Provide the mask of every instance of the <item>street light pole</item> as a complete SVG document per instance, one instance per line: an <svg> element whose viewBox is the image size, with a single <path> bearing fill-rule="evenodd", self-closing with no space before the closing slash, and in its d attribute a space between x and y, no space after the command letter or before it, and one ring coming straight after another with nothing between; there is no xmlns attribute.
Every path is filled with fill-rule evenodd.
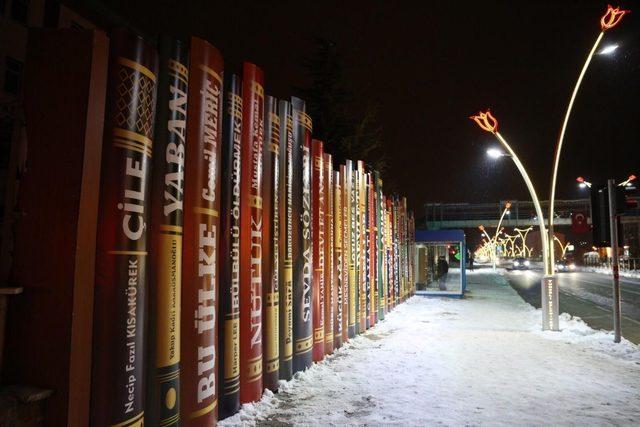
<svg viewBox="0 0 640 427"><path fill-rule="evenodd" d="M522 241L522 246L520 252L521 256L528 257L527 253L531 254L530 253L530 251L526 244L526 239L529 232L531 231L532 227L527 227L529 228L522 230L524 229L514 228L514 229L518 234Z"/></svg>
<svg viewBox="0 0 640 427"><path fill-rule="evenodd" d="M541 294L543 318L542 323L543 330L551 330L555 331L559 330L558 299L558 292L557 285L553 276L552 277L549 261L549 244L543 215L539 199L532 182L522 163L508 143L498 131L498 121L487 111L471 117L483 130L494 134L503 147L511 157L519 171L529 191L534 204L539 224L544 267L544 276L541 283Z"/></svg>
<svg viewBox="0 0 640 427"><path fill-rule="evenodd" d="M615 180L609 178L608 183L609 215L610 215L610 225L612 260L613 286L613 305L614 327L614 342L618 344L621 340L621 308L620 295L619 272L618 241L617 212L615 192Z"/></svg>
<svg viewBox="0 0 640 427"><path fill-rule="evenodd" d="M494 271L496 269L497 247L497 242L498 236L500 232L500 228L505 215L509 210L511 206L511 202L506 202L505 207L500 218L498 223L497 226L494 238L494 254L493 267Z"/></svg>
<svg viewBox="0 0 640 427"><path fill-rule="evenodd" d="M550 271L548 267L549 245L548 245L546 229L544 218L542 211L540 202L532 182L522 163L514 151L500 133L496 131L495 136L507 151L511 157L523 178L532 198L538 219L541 236L541 241L543 256L543 260L545 264L545 275L549 275Z"/></svg>
<svg viewBox="0 0 640 427"><path fill-rule="evenodd" d="M558 237L554 235L554 239L558 244L560 246L561 252L561 259L564 259L566 254L567 249L570 243L568 240L564 245Z"/></svg>
<svg viewBox="0 0 640 427"><path fill-rule="evenodd" d="M628 10L620 10L620 7L614 8L609 5L606 12L601 18L600 22L601 30L597 38L588 55L577 80L568 104L556 145L551 180L549 204L549 242L550 246L549 267L552 273L554 268L554 250L553 246L554 230L554 211L556 184L560 157L567 126L576 97L586 72L595 53L603 38L606 31L616 26L625 14L629 12Z"/></svg>
<svg viewBox="0 0 640 427"><path fill-rule="evenodd" d="M478 228L483 232L487 239L490 246L490 256L492 260L492 264L494 271L496 268L496 264L495 259L496 253L495 246L495 242L488 234L484 226L480 225Z"/></svg>
<svg viewBox="0 0 640 427"><path fill-rule="evenodd" d="M581 71L571 96L569 102L560 131L555 151L551 182L549 204L549 234L550 244L553 245L554 229L554 209L556 186L557 176L562 147L567 126L574 102L585 74L596 51L604 35L604 30L600 32L589 54ZM551 272L553 272L554 260L554 253L553 246L551 246L549 260Z"/></svg>

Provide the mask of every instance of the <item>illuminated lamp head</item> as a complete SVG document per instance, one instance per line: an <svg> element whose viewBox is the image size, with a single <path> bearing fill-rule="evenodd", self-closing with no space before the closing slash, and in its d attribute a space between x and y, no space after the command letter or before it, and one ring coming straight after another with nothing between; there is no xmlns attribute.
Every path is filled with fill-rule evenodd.
<svg viewBox="0 0 640 427"><path fill-rule="evenodd" d="M485 112L479 112L478 115L470 116L470 119L474 120L478 125L482 129L488 132L494 133L495 134L498 130L498 123L496 118L492 116L489 109Z"/></svg>
<svg viewBox="0 0 640 427"><path fill-rule="evenodd" d="M607 10L600 20L601 27L602 31L608 30L616 26L620 22L624 15L630 12L630 10L622 10L618 7L614 8L610 5L608 5Z"/></svg>
<svg viewBox="0 0 640 427"><path fill-rule="evenodd" d="M480 231L484 231L485 229L483 225L479 225L481 226L478 226L478 228Z"/></svg>

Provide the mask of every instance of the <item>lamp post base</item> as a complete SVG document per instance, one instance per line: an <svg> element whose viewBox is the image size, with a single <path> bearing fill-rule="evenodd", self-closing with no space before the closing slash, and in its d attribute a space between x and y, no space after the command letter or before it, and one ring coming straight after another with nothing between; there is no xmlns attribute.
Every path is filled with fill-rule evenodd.
<svg viewBox="0 0 640 427"><path fill-rule="evenodd" d="M558 287L556 277L552 275L546 275L541 281L541 296L542 318L542 330L559 331L559 315L558 292Z"/></svg>

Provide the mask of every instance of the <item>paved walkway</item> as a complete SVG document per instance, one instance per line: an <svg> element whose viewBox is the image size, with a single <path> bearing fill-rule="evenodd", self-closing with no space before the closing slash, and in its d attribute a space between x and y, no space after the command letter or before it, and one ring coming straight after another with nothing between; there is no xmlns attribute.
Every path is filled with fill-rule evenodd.
<svg viewBox="0 0 640 427"><path fill-rule="evenodd" d="M501 276L481 270L468 275L468 296L462 300L415 297L399 307L382 322L341 349L334 355L288 382L283 382L279 394L267 393L260 403L245 406L241 413L225 421L222 425L404 425L640 425L640 354L638 347L628 342L613 346L611 334L594 331L577 319L561 318L562 332L540 332L540 312L522 301Z"/></svg>

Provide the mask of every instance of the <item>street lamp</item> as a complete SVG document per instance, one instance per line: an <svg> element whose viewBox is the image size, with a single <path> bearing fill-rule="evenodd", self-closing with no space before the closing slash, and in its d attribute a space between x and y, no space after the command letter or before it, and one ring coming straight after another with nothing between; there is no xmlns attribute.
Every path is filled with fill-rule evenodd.
<svg viewBox="0 0 640 427"><path fill-rule="evenodd" d="M617 186L624 187L629 187L633 185L632 182L637 178L635 175L631 174L627 179L617 184ZM579 176L581 177L576 178L579 187L584 189L585 188L591 188L593 183L586 181L583 177Z"/></svg>
<svg viewBox="0 0 640 427"><path fill-rule="evenodd" d="M483 234L486 238L487 239L490 250L490 257L492 261L493 269L495 269L495 243L489 235L483 225L478 226L478 228Z"/></svg>
<svg viewBox="0 0 640 427"><path fill-rule="evenodd" d="M618 186L623 186L628 187L632 185L632 180L633 182L636 178L636 176L632 174L626 180L619 183Z"/></svg>
<svg viewBox="0 0 640 427"><path fill-rule="evenodd" d="M568 240L567 243L563 245L561 240L556 236L554 236L554 240L557 242L560 247L561 251L561 259L564 259L566 255L566 252L569 247L571 244Z"/></svg>
<svg viewBox="0 0 640 427"><path fill-rule="evenodd" d="M568 122L577 93L591 61L607 30L615 27L629 10L622 10L618 7L614 8L609 4L607 10L601 18L600 23L601 30L593 46L590 51L579 75L570 99L557 141L552 172L549 205L549 243L553 246L554 227L553 223L554 219L554 208L556 184L559 162L564 138ZM554 261L553 247L551 248L548 262L550 263L549 268L553 273ZM601 53L606 54L612 53L618 45L606 47Z"/></svg>
<svg viewBox="0 0 640 427"><path fill-rule="evenodd" d="M522 241L522 245L519 251L519 254L524 257L530 258L532 248L529 248L526 244L526 239L528 234L532 229L532 227L528 227L527 229L523 229L515 228L514 229L518 234Z"/></svg>
<svg viewBox="0 0 640 427"><path fill-rule="evenodd" d="M511 257L511 258L515 257L515 240L516 240L518 236L516 235L510 235L504 232L505 236L505 250L507 257Z"/></svg>
<svg viewBox="0 0 640 427"><path fill-rule="evenodd" d="M482 129L493 134L498 140L506 151L510 156L521 174L529 191L536 210L540 231L544 268L544 276L542 280L542 290L541 294L543 313L543 329L559 330L558 311L558 291L552 276L552 268L549 262L549 252L550 248L541 207L537 194L526 170L518 157L511 147L498 131L498 120L494 118L488 109L486 112L479 112L477 115L469 117Z"/></svg>
<svg viewBox="0 0 640 427"><path fill-rule="evenodd" d="M576 178L576 182L577 181L580 188L591 188L592 184L592 183L587 181L582 177L580 176Z"/></svg>
<svg viewBox="0 0 640 427"><path fill-rule="evenodd" d="M491 148L486 151L486 152L489 157L495 159L505 156L507 156L508 158L509 155L496 148Z"/></svg>
<svg viewBox="0 0 640 427"><path fill-rule="evenodd" d="M508 213L511 206L511 204L508 200L505 204L505 207L502 213L498 223L497 226L494 239L494 255L493 268L495 271L496 267L497 249L496 247L498 236L500 233L501 229L501 225L505 215Z"/></svg>
<svg viewBox="0 0 640 427"><path fill-rule="evenodd" d="M619 46L618 44L615 44L604 47L600 52L597 53L600 55L608 55L613 53Z"/></svg>

